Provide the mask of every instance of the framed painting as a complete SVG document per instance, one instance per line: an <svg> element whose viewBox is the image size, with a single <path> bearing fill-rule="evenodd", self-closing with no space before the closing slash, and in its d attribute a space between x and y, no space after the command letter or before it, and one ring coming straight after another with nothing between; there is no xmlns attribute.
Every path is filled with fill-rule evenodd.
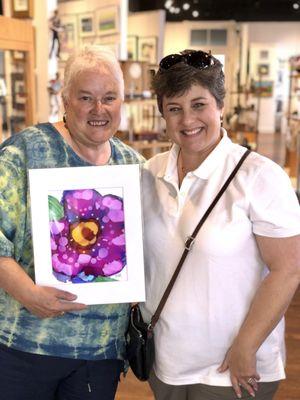
<svg viewBox="0 0 300 400"><path fill-rule="evenodd" d="M82 38L81 36L80 42L81 46L88 45L92 45L96 44L97 38L96 36L83 36Z"/></svg>
<svg viewBox="0 0 300 400"><path fill-rule="evenodd" d="M60 57L61 61L65 61L76 47L78 44L78 38L77 15L66 15L61 15L61 24L63 28L59 34L60 38Z"/></svg>
<svg viewBox="0 0 300 400"><path fill-rule="evenodd" d="M272 97L273 95L273 81L254 81L252 90L255 97Z"/></svg>
<svg viewBox="0 0 300 400"><path fill-rule="evenodd" d="M127 35L127 58L128 60L137 61L138 59L138 36L133 35L129 35L128 37Z"/></svg>
<svg viewBox="0 0 300 400"><path fill-rule="evenodd" d="M17 18L33 18L33 0L11 0L12 12L12 17Z"/></svg>
<svg viewBox="0 0 300 400"><path fill-rule="evenodd" d="M97 32L98 35L109 35L118 33L119 29L119 23L118 19L119 19L118 7L116 6L108 6L110 7L106 7L100 8L96 10Z"/></svg>
<svg viewBox="0 0 300 400"><path fill-rule="evenodd" d="M113 34L111 35L107 35L98 37L96 43L98 45L100 45L108 48L115 53L116 57L119 58L119 53L120 49L119 46L119 42L117 39L117 35Z"/></svg>
<svg viewBox="0 0 300 400"><path fill-rule="evenodd" d="M138 42L138 57L139 61L145 61L149 63L150 64L156 64L157 62L157 37L155 36L151 36L147 37L139 37Z"/></svg>
<svg viewBox="0 0 300 400"><path fill-rule="evenodd" d="M79 35L80 37L93 36L95 35L94 22L94 14L92 13L83 13L85 14L80 14L79 19Z"/></svg>
<svg viewBox="0 0 300 400"><path fill-rule="evenodd" d="M71 292L78 296L76 301L88 304L100 304L145 301L145 293L143 255L139 165L120 165L70 168L36 169L29 171L32 224L36 284L51 286Z"/></svg>
<svg viewBox="0 0 300 400"><path fill-rule="evenodd" d="M259 75L269 75L269 64L258 64L257 69L258 76Z"/></svg>

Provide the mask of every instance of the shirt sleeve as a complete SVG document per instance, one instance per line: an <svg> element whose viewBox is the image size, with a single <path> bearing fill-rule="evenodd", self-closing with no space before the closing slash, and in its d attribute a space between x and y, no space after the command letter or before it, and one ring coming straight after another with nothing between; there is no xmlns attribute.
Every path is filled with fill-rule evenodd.
<svg viewBox="0 0 300 400"><path fill-rule="evenodd" d="M17 168L10 162L5 161L1 155L0 162L0 233L0 256L9 257L14 257L18 262L18 257L19 251L22 247L24 232L24 227L26 211L26 196L24 188L24 178L25 172L19 173Z"/></svg>
<svg viewBox="0 0 300 400"><path fill-rule="evenodd" d="M253 184L250 189L250 218L252 222L254 234L270 237L288 237L300 234L300 209L297 197L291 184L290 179L283 169L278 165L272 162L268 162L262 166L256 175Z"/></svg>

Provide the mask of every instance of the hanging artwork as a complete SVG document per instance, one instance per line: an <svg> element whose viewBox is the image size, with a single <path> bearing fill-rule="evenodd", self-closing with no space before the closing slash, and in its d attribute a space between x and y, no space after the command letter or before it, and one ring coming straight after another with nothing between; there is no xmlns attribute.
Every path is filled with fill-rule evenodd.
<svg viewBox="0 0 300 400"><path fill-rule="evenodd" d="M15 18L33 18L33 11L34 7L33 0L11 0L12 10L12 16Z"/></svg>
<svg viewBox="0 0 300 400"><path fill-rule="evenodd" d="M139 166L135 165L29 170L30 184L36 283L70 291L78 296L78 301L88 304L144 301L144 283L139 176Z"/></svg>
<svg viewBox="0 0 300 400"><path fill-rule="evenodd" d="M118 33L119 29L119 24L118 17L119 19L118 11L118 7L116 6L108 6L110 7L106 7L100 8L96 10L97 32L98 35L109 35Z"/></svg>
<svg viewBox="0 0 300 400"><path fill-rule="evenodd" d="M77 46L78 42L77 15L61 15L61 21L62 29L59 34L60 38L60 60L65 61Z"/></svg>
<svg viewBox="0 0 300 400"><path fill-rule="evenodd" d="M273 95L273 81L255 81L254 80L252 89L254 97L272 97Z"/></svg>
<svg viewBox="0 0 300 400"><path fill-rule="evenodd" d="M157 62L157 37L155 36L150 36L148 37L139 37L138 42L138 57L139 61L145 61L151 64L156 64Z"/></svg>
<svg viewBox="0 0 300 400"><path fill-rule="evenodd" d="M79 19L79 35L82 37L91 36L95 35L94 22L94 14L92 13L83 13L85 14L80 14Z"/></svg>

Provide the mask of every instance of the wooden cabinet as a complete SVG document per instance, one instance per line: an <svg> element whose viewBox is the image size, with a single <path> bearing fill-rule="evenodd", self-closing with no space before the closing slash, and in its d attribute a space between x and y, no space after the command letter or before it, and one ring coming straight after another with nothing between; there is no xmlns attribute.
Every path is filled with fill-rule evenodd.
<svg viewBox="0 0 300 400"><path fill-rule="evenodd" d="M34 29L30 20L21 20L0 16L0 48L1 56L0 77L2 89L2 95L0 101L0 142L12 133L18 131L24 127L36 123L36 100L34 72Z"/></svg>

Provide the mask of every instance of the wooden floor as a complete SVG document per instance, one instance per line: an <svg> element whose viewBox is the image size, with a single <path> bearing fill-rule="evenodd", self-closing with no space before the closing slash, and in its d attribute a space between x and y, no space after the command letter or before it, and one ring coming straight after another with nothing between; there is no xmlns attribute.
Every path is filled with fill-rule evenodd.
<svg viewBox="0 0 300 400"><path fill-rule="evenodd" d="M300 290L299 288L286 314L286 334L287 356L287 364L286 369L287 379L281 382L280 388L275 397L275 400L300 400ZM121 381L116 396L116 400L154 400L147 383L139 382L130 371L125 379ZM262 154L272 159L279 164L283 166L284 162L284 139L279 135L259 135L258 147L257 151Z"/></svg>

